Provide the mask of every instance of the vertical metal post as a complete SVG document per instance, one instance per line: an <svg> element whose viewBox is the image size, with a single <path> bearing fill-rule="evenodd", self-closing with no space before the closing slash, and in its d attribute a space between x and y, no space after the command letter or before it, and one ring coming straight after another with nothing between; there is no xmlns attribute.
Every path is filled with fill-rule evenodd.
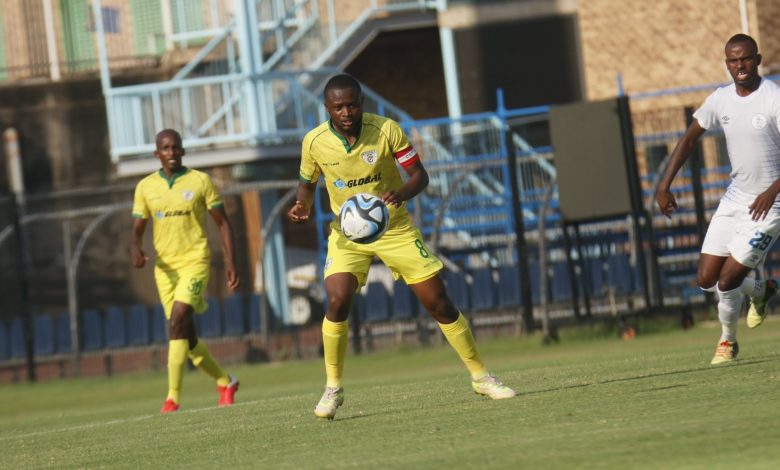
<svg viewBox="0 0 780 470"><path fill-rule="evenodd" d="M13 213L13 221L14 229L17 239L17 258L19 266L20 308L24 338L28 380L33 383L37 380L34 353L34 344L33 319L30 305L29 284L29 278L32 264L30 258L27 233L22 221L26 212L25 189L20 151L17 131L13 128L7 128L3 134L4 147L7 160L9 180L9 184L11 191L11 209Z"/></svg>
<svg viewBox="0 0 780 470"><path fill-rule="evenodd" d="M523 213L518 182L518 171L511 130L505 122L502 127L504 152L506 152L508 170L510 178L511 200L513 209L514 229L516 237L517 259L520 272L518 287L521 293L523 308L523 321L526 332L530 333L534 331L535 327L530 286L530 277L528 263L528 250L526 240Z"/></svg>
<svg viewBox="0 0 780 470"><path fill-rule="evenodd" d="M632 213L632 223L636 238L637 266L645 287L644 294L646 305L659 307L663 306L663 295L660 288L660 276L657 264L657 257L651 218L647 214L642 201L642 192L639 180L631 116L629 104L629 98L624 96L617 99L617 109L620 119L624 156L626 164L627 178L630 193ZM649 267L646 261L645 250L643 246L642 227L640 220L645 220L649 242L650 260ZM652 279L653 288L651 292L649 279Z"/></svg>
<svg viewBox="0 0 780 470"><path fill-rule="evenodd" d="M701 177L703 166L703 156L700 142L697 143L689 160L691 175L691 181L693 192L695 206L697 235L699 239L699 245L703 242L706 231L706 223L704 210L703 191ZM687 128L693 121L693 116L694 110L691 106L684 109Z"/></svg>
<svg viewBox="0 0 780 470"><path fill-rule="evenodd" d="M46 33L47 49L49 61L50 75L52 81L59 81L61 78L56 35L56 31L54 25L53 13L51 0L42 0L42 5L44 16L44 21Z"/></svg>
<svg viewBox="0 0 780 470"><path fill-rule="evenodd" d="M68 299L68 308L71 342L71 352L72 372L74 377L80 376L80 343L79 328L77 286L71 235L70 221L66 219L63 223L63 254L67 285Z"/></svg>
<svg viewBox="0 0 780 470"><path fill-rule="evenodd" d="M439 25L440 44L442 55L445 83L445 88L447 100L449 117L456 118L460 117L462 114L457 66L454 36L452 29ZM437 9L440 13L447 9L447 0L440 0Z"/></svg>

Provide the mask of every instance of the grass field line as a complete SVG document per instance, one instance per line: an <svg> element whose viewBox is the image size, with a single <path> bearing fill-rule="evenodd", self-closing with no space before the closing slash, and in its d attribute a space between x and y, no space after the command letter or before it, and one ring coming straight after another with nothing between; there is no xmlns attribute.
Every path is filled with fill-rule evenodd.
<svg viewBox="0 0 780 470"><path fill-rule="evenodd" d="M156 413L127 418L98 422L87 423L80 425L49 429L30 433L7 436L6 437L0 436L0 442L37 437L57 433L77 431L125 424L143 421L161 416L161 413ZM175 413L198 413L206 411L211 411L220 407L216 406L210 406L208 407L190 409L178 411ZM250 401L238 403L231 406L238 407L259 404L261 400L254 400Z"/></svg>

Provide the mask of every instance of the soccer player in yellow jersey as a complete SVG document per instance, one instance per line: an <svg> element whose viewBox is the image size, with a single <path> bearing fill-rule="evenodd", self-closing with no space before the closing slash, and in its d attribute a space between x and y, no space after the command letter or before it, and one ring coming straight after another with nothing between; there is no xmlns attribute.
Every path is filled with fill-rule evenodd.
<svg viewBox="0 0 780 470"><path fill-rule="evenodd" d="M178 411L183 372L187 357L198 367L216 380L220 406L232 405L240 381L224 371L211 355L205 345L197 336L193 313L204 313L208 307L204 297L210 273L210 254L205 229L205 214L207 210L219 228L226 261L227 288L236 289L240 282L235 266L232 230L219 196L208 174L182 166L182 158L185 153L179 133L167 128L157 134L155 155L159 158L162 168L144 178L136 186L132 215L134 219L130 246L133 265L137 268L144 267L148 258L142 247L143 236L148 220L153 218L153 240L157 255L154 275L169 327L168 376L169 391L160 413Z"/></svg>
<svg viewBox="0 0 780 470"><path fill-rule="evenodd" d="M333 212L338 215L341 205L355 193L370 193L381 197L388 206L390 213L389 229L379 240L368 244L359 244L349 241L340 231L337 219L332 224L324 273L328 304L322 328L326 377L325 392L314 410L317 417L332 419L344 400L342 375L348 339L348 315L354 295L361 286L365 284L372 257L377 256L389 267L395 277L405 281L434 319L471 374L472 387L475 392L496 399L515 397L515 392L487 371L481 359L467 321L449 299L439 272L444 266L427 248L418 228L413 225L404 203L419 193L428 185L428 175L418 155L397 123L384 117L362 112L362 92L359 84L352 76L341 74L330 79L324 89L325 106L331 118L309 132L303 140L297 200L287 215L294 223L308 220L318 179L323 175ZM402 167L409 177L404 183L395 163Z"/></svg>

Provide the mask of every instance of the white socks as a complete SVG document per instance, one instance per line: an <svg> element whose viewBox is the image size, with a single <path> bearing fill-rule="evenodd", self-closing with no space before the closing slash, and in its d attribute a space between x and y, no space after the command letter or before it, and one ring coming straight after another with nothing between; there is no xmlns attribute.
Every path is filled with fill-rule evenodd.
<svg viewBox="0 0 780 470"><path fill-rule="evenodd" d="M716 287L719 300L718 305L718 311L719 317L722 327L721 341L727 340L731 342L736 341L736 334L739 316L743 301L742 285L741 287L727 291L721 291L719 287Z"/></svg>

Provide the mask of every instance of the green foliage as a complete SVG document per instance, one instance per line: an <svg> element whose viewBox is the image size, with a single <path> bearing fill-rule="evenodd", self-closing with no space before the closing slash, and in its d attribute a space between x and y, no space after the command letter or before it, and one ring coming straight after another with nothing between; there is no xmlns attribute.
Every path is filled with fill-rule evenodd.
<svg viewBox="0 0 780 470"><path fill-rule="evenodd" d="M181 412L163 416L157 413L166 393L165 375L160 372L106 379L75 380L33 385L4 385L0 387L0 441L3 468L375 468L773 468L780 459L780 409L775 402L780 383L780 321L772 318L755 331L740 326L741 357L736 364L715 367L708 365L719 335L719 326L703 323L691 329L619 340L615 334L587 338L563 331L555 347L543 347L538 337L481 341L482 355L493 371L521 393L518 398L501 401L483 399L471 393L465 372L453 352L445 345L348 357L345 373L346 401L334 421L317 421L311 413L325 383L320 360L246 366L230 369L242 379L235 407L217 409L213 382L197 370L185 375Z"/></svg>

